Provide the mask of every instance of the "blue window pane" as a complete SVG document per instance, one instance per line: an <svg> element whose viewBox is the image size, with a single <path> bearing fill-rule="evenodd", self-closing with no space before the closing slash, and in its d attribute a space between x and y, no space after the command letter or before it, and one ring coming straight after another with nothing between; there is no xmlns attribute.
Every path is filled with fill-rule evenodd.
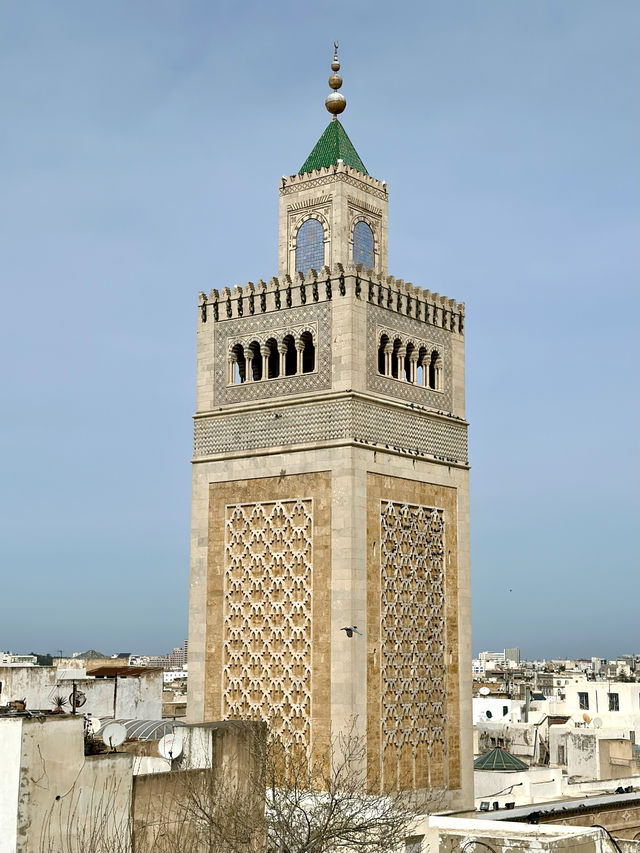
<svg viewBox="0 0 640 853"><path fill-rule="evenodd" d="M353 260L354 264L363 264L366 270L374 267L374 240L371 228L364 221L360 221L355 224L353 235Z"/></svg>
<svg viewBox="0 0 640 853"><path fill-rule="evenodd" d="M310 219L305 221L297 232L296 249L296 271L306 274L311 269L320 270L324 264L324 234L322 224L317 219Z"/></svg>

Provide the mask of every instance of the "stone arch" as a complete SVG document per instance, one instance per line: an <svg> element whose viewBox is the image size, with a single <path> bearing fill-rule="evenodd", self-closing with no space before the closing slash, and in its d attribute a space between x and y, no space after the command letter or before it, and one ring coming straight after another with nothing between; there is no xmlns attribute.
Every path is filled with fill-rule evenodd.
<svg viewBox="0 0 640 853"><path fill-rule="evenodd" d="M266 365L267 368L265 378L271 379L274 378L278 378L280 374L280 355L278 349L278 342L275 337L271 336L266 341L263 347L268 351Z"/></svg>
<svg viewBox="0 0 640 853"><path fill-rule="evenodd" d="M402 338L396 336L393 342L393 349L391 355L391 377L398 379L400 378L400 362L404 355L404 344Z"/></svg>
<svg viewBox="0 0 640 853"><path fill-rule="evenodd" d="M383 375L390 375L390 365L388 356L389 354L388 350L390 346L389 336L384 332L379 336L378 347L378 372Z"/></svg>
<svg viewBox="0 0 640 853"><path fill-rule="evenodd" d="M306 330L301 333L299 341L302 345L301 355L302 367L301 373L309 373L315 371L315 347L312 332L308 330Z"/></svg>
<svg viewBox="0 0 640 853"><path fill-rule="evenodd" d="M377 269L378 265L377 260L379 257L378 223L370 217L362 214L358 214L352 218L350 225L349 236L350 257L354 265L363 262L356 259L355 244L355 238L356 227L359 223L363 223L369 227L373 241L373 261L368 266L365 262L365 268L370 268Z"/></svg>
<svg viewBox="0 0 640 853"><path fill-rule="evenodd" d="M404 368L404 377L407 382L415 383L415 362L416 348L413 340L406 343L406 350Z"/></svg>
<svg viewBox="0 0 640 853"><path fill-rule="evenodd" d="M297 371L297 352L295 346L295 339L293 334L287 333L283 338L282 344L284 357L284 373L280 375L288 376L295 375Z"/></svg>
<svg viewBox="0 0 640 853"><path fill-rule="evenodd" d="M418 359L416 375L416 383L425 388L428 384L428 369L429 353L427 347L423 345L420 345L418 353Z"/></svg>
<svg viewBox="0 0 640 853"><path fill-rule="evenodd" d="M230 346L228 356L228 384L243 384L246 380L246 362L244 348L241 343L235 343Z"/></svg>
<svg viewBox="0 0 640 853"><path fill-rule="evenodd" d="M250 367L248 374L250 378L250 381L259 381L263 378L261 349L261 343L257 340L254 339L246 348L247 357ZM249 358L249 352L251 353Z"/></svg>
<svg viewBox="0 0 640 853"><path fill-rule="evenodd" d="M442 390L442 359L437 349L433 349L430 354L428 369L428 387L433 390Z"/></svg>

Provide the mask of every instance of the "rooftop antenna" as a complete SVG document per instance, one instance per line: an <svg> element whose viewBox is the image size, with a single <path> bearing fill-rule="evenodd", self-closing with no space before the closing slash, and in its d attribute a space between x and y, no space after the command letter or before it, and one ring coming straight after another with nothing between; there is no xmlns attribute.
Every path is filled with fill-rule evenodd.
<svg viewBox="0 0 640 853"><path fill-rule="evenodd" d="M107 724L102 731L102 739L105 745L115 751L117 747L125 741L127 734L126 728L123 724L116 721L114 721Z"/></svg>
<svg viewBox="0 0 640 853"><path fill-rule="evenodd" d="M163 736L158 743L158 751L163 758L170 760L177 758L181 755L183 748L182 734L178 731L174 731Z"/></svg>

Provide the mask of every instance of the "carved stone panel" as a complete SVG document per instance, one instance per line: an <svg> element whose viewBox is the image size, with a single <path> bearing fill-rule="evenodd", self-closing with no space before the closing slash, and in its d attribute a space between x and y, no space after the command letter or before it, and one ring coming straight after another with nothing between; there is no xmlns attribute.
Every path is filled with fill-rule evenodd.
<svg viewBox="0 0 640 853"><path fill-rule="evenodd" d="M330 607L331 545L331 474L326 472L213 482L209 486L206 599L206 637L204 653L204 720L209 721L244 718L263 720L288 749L328 749L330 734L331 683L328 664L331 654L330 626L325 617Z"/></svg>
<svg viewBox="0 0 640 853"><path fill-rule="evenodd" d="M267 719L272 731L288 749L294 744L308 748L310 744L311 720L312 566L313 500L296 500L227 505L225 527L223 710L226 719Z"/></svg>
<svg viewBox="0 0 640 853"><path fill-rule="evenodd" d="M380 700L382 760L384 766L386 753L411 755L413 765L409 782L413 785L420 753L431 753L436 742L441 745L446 756L446 731L445 598L444 556L445 552L445 522L443 509L381 500L380 509L380 587L381 591Z"/></svg>
<svg viewBox="0 0 640 853"><path fill-rule="evenodd" d="M378 474L367 473L367 771L370 790L457 788L460 784L460 684L458 620L458 494L455 488Z"/></svg>

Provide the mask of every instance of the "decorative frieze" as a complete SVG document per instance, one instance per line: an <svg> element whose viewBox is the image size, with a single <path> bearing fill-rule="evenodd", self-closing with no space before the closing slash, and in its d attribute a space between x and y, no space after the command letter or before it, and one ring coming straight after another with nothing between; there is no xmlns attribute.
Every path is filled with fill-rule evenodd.
<svg viewBox="0 0 640 853"><path fill-rule="evenodd" d="M222 413L196 418L194 426L194 455L196 459L212 455L309 444L313 445L346 440L386 449L434 458L440 461L466 465L468 460L466 423L434 416L425 411L414 411L408 408L381 405L358 397L347 397L342 399L302 403L230 414Z"/></svg>

